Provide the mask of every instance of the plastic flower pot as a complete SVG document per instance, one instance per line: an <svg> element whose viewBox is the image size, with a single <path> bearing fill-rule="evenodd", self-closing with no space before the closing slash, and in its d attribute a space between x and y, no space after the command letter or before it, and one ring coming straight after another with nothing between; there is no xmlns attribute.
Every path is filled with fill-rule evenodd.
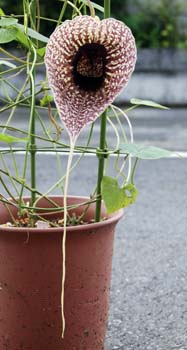
<svg viewBox="0 0 187 350"><path fill-rule="evenodd" d="M65 337L61 338L62 323L61 318L61 300L62 260L62 242L63 228L48 228L44 229L34 228L11 228L0 226L0 350L99 350L104 349L104 340L106 331L109 300L114 232L116 224L123 215L123 211L121 210L101 222L69 227L67 229L66 254L65 307L64 309L66 322ZM0 223L11 221L8 212L4 205L0 202ZM68 197L68 205L83 203L87 199L78 197ZM95 204L91 204L86 215L88 221L94 217ZM39 207L46 207L50 204L43 199L39 203ZM63 197L51 197L58 203L63 203ZM83 208L79 206L76 210L77 215L81 213ZM11 210L16 216L16 209L10 205ZM102 213L105 217L104 207Z"/></svg>

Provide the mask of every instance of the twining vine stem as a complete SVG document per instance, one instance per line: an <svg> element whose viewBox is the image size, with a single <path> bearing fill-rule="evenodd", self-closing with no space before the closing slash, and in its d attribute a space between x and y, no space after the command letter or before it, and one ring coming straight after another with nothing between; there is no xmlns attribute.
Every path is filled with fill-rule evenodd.
<svg viewBox="0 0 187 350"><path fill-rule="evenodd" d="M101 203L102 199L101 194L101 184L103 177L104 173L105 155L104 153L101 155L99 155L98 166L97 188L96 192L97 196L96 207L95 216L95 220L96 222L100 221L101 217ZM106 138L106 133L107 117L107 113L106 111L102 114L101 118L100 129L100 141L99 150L104 152L105 150ZM104 18L106 18L110 17L110 0L104 0Z"/></svg>

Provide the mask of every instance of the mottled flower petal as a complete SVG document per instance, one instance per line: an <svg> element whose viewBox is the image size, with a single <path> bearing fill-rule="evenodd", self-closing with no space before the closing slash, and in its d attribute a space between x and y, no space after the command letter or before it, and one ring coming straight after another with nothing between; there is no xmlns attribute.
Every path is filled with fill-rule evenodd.
<svg viewBox="0 0 187 350"><path fill-rule="evenodd" d="M71 20L67 20L55 30L51 36L47 45L45 59L50 86L54 94L54 98L61 118L71 137L76 139L83 127L97 118L115 98L121 91L123 87L127 84L134 69L136 60L136 48L134 38L129 28L121 22L111 18L100 21L90 16L79 16Z"/></svg>

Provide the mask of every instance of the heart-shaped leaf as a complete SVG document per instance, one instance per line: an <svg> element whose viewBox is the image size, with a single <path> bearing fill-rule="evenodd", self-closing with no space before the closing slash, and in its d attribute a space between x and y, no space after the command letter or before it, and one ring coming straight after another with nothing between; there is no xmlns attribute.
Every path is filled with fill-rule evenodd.
<svg viewBox="0 0 187 350"><path fill-rule="evenodd" d="M120 144L120 149L122 152L138 158L141 159L157 159L171 157L174 153L170 151L166 150L162 148L151 146L146 146L140 145L133 143L122 143L124 144Z"/></svg>
<svg viewBox="0 0 187 350"><path fill-rule="evenodd" d="M23 46L28 49L29 49L30 46L28 38L26 34L21 30L19 29L21 28L17 28L18 30L16 38L17 41L23 45L21 46Z"/></svg>
<svg viewBox="0 0 187 350"><path fill-rule="evenodd" d="M155 108L166 109L168 110L169 108L165 106L162 105L150 100L145 100L134 98L133 97L130 101L131 104L140 105L147 106Z"/></svg>
<svg viewBox="0 0 187 350"><path fill-rule="evenodd" d="M1 28L0 29L0 44L3 44L8 43L16 39L17 33L18 29L13 27L7 28L3 28L5 27Z"/></svg>
<svg viewBox="0 0 187 350"><path fill-rule="evenodd" d="M47 43L49 39L45 36L30 28L28 28L28 36L35 39L40 41L43 42ZM17 22L16 27L19 29L24 33L25 29L24 25L18 23Z"/></svg>
<svg viewBox="0 0 187 350"><path fill-rule="evenodd" d="M108 176L104 176L102 180L101 187L101 191L103 200L104 200L107 211L110 214L120 209L128 206L136 201L136 199L138 192L136 188L133 184L128 184L122 188L119 186L117 180L113 178Z"/></svg>
<svg viewBox="0 0 187 350"><path fill-rule="evenodd" d="M2 133L0 133L0 142L10 143L17 142L25 142L29 140L26 138L19 138L9 135Z"/></svg>
<svg viewBox="0 0 187 350"><path fill-rule="evenodd" d="M5 27L15 25L18 21L18 19L12 18L1 18L0 21L0 25L1 27Z"/></svg>

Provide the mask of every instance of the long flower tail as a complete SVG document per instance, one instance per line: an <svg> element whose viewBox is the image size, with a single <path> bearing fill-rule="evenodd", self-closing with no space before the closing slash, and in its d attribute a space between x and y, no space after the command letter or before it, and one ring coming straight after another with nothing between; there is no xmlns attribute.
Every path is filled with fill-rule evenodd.
<svg viewBox="0 0 187 350"><path fill-rule="evenodd" d="M70 138L70 151L69 153L67 165L65 182L64 187L64 223L62 241L62 280L61 299L61 303L62 323L62 338L64 338L65 328L65 324L64 305L64 293L65 287L66 267L66 246L67 226L67 213L68 215L67 206L67 199L68 189L70 170L72 162L75 144L75 139Z"/></svg>

